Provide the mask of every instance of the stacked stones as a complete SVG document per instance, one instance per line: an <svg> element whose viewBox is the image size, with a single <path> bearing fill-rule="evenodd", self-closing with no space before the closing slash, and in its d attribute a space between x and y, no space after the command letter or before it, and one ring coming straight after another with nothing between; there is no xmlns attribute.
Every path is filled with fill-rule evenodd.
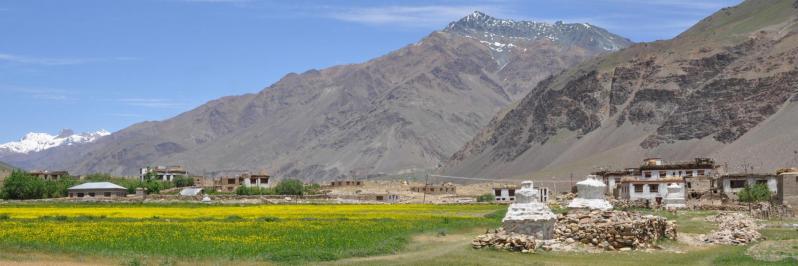
<svg viewBox="0 0 798 266"><path fill-rule="evenodd" d="M623 211L594 211L590 212L575 212L560 217L554 233L559 241L567 243L579 242L608 250L623 250L649 248L653 246L659 238L666 237L672 239L676 239L676 224L662 217Z"/></svg>
<svg viewBox="0 0 798 266"><path fill-rule="evenodd" d="M537 249L560 251L567 251L583 249L626 250L652 248L661 237L676 239L676 226L673 222L661 217L622 211L582 211L559 216L554 232L554 238L550 240L537 240L530 236L508 232L501 230L479 236L472 241L472 247L477 248L492 247L509 250L525 252L533 252Z"/></svg>
<svg viewBox="0 0 798 266"><path fill-rule="evenodd" d="M539 239L552 239L556 217L546 204L539 202L538 192L533 187L533 181L524 181L518 191L516 191L516 198L515 202L509 206L508 211L503 220L502 226L503 230L509 233L524 234Z"/></svg>
<svg viewBox="0 0 798 266"><path fill-rule="evenodd" d="M606 190L606 186L602 181L598 180L598 177L594 175L588 175L586 179L577 183L577 187L578 197L574 198L568 206L568 208L598 210L609 210L613 208L611 204L604 198L604 191Z"/></svg>
<svg viewBox="0 0 798 266"><path fill-rule="evenodd" d="M712 222L719 223L718 229L705 236L704 241L708 243L712 243L730 245L744 245L762 238L761 234L758 231L758 226L752 218L744 214L731 212L733 213L723 213L713 216L707 217L706 220Z"/></svg>
<svg viewBox="0 0 798 266"><path fill-rule="evenodd" d="M683 188L677 184L673 183L666 187L668 191L666 198L664 200L665 208L669 210L686 208L686 204L685 195Z"/></svg>

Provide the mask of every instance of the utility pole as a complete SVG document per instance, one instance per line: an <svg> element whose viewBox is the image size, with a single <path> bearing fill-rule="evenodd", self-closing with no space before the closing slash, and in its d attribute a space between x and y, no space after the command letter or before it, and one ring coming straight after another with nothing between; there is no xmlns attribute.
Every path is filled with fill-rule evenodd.
<svg viewBox="0 0 798 266"><path fill-rule="evenodd" d="M429 184L429 174L426 174L425 177L425 184L422 188L423 194L423 202L421 203L425 204L426 202L426 190Z"/></svg>

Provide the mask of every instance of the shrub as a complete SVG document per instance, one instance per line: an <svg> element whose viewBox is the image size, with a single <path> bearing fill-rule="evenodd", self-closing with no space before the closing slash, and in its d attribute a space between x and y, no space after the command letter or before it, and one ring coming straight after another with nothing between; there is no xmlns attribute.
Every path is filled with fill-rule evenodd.
<svg viewBox="0 0 798 266"><path fill-rule="evenodd" d="M744 202L755 202L768 201L771 197L771 193L766 184L756 184L753 186L747 186L741 190L738 194L739 201Z"/></svg>
<svg viewBox="0 0 798 266"><path fill-rule="evenodd" d="M488 194L484 194L477 197L477 202L493 202L495 199L494 195L489 193Z"/></svg>
<svg viewBox="0 0 798 266"><path fill-rule="evenodd" d="M18 199L22 200L27 199L39 199L44 195L45 189L44 181L36 177L30 175L22 171L14 170L10 176L5 179L2 190L4 199Z"/></svg>
<svg viewBox="0 0 798 266"><path fill-rule="evenodd" d="M302 181L294 179L286 179L279 182L275 188L275 192L280 195L303 195L304 191L304 186Z"/></svg>
<svg viewBox="0 0 798 266"><path fill-rule="evenodd" d="M192 186L194 185L194 181L191 177L183 176L176 176L175 178L174 176L173 182L175 187L185 187Z"/></svg>

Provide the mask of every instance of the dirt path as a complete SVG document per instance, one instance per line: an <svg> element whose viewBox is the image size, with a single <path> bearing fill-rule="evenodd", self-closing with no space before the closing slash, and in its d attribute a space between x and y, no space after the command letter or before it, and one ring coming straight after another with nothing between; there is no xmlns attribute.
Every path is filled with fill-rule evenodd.
<svg viewBox="0 0 798 266"><path fill-rule="evenodd" d="M413 237L410 244L405 251L396 254L366 257L362 257L350 258L322 264L320 265L340 265L363 264L367 264L378 261L395 261L397 262L406 261L410 262L415 261L425 261L451 253L469 247L473 236L480 234L480 230L475 229L465 232L461 232L444 236L440 236L428 234L420 235Z"/></svg>

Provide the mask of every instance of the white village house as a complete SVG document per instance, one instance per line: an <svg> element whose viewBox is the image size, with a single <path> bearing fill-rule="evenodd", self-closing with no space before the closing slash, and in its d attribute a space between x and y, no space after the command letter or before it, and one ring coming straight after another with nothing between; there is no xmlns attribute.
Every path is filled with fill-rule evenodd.
<svg viewBox="0 0 798 266"><path fill-rule="evenodd" d="M127 188L108 182L90 182L71 187L67 189L69 198L82 198L86 197L93 198L99 198L126 197L127 193Z"/></svg>

